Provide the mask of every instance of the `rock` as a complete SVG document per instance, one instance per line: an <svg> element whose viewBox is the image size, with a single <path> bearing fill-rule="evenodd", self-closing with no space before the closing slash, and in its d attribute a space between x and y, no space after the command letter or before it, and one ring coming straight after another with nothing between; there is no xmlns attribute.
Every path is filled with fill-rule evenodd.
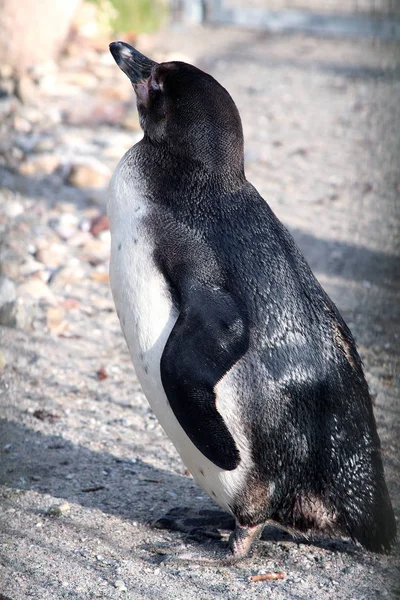
<svg viewBox="0 0 400 600"><path fill-rule="evenodd" d="M103 188L107 186L111 176L111 172L109 168L99 161L93 161L85 163L77 163L72 166L67 182L72 185L79 188Z"/></svg>
<svg viewBox="0 0 400 600"><path fill-rule="evenodd" d="M48 127L49 121L50 111L46 111L45 116L40 109L32 106L21 106L20 111L21 116L32 124L37 124L45 119L46 124Z"/></svg>
<svg viewBox="0 0 400 600"><path fill-rule="evenodd" d="M34 134L29 134L25 135L21 135L19 136L15 139L15 142L20 149L26 154L30 153L34 147L37 142L38 137Z"/></svg>
<svg viewBox="0 0 400 600"><path fill-rule="evenodd" d="M50 289L45 283L38 278L33 278L25 282L17 287L17 293L18 297L24 298L24 297L36 299L52 299L53 297L52 291Z"/></svg>
<svg viewBox="0 0 400 600"><path fill-rule="evenodd" d="M0 78L1 80L10 78L13 76L14 72L13 68L8 64L3 64L1 65L0 66Z"/></svg>
<svg viewBox="0 0 400 600"><path fill-rule="evenodd" d="M52 288L60 292L64 293L70 288L72 284L75 284L82 280L86 275L86 273L79 265L81 261L76 261L76 264L69 264L69 265L59 269L55 272L51 278L50 283Z"/></svg>
<svg viewBox="0 0 400 600"><path fill-rule="evenodd" d="M64 502L64 503L60 505L56 505L56 504L50 506L47 511L46 510L47 515L55 517L60 517L69 512L70 510L70 505L68 502Z"/></svg>
<svg viewBox="0 0 400 600"><path fill-rule="evenodd" d="M9 115L15 110L16 104L16 103L15 99L9 96L5 96L5 97L0 98L0 116L1 120L2 120Z"/></svg>
<svg viewBox="0 0 400 600"><path fill-rule="evenodd" d="M95 271L91 273L90 278L95 281L101 283L109 283L109 273L104 271Z"/></svg>
<svg viewBox="0 0 400 600"><path fill-rule="evenodd" d="M94 266L105 262L109 257L109 245L98 238L90 237L85 244L82 249L80 256L81 260L85 260Z"/></svg>
<svg viewBox="0 0 400 600"><path fill-rule="evenodd" d="M61 307L49 307L47 311L47 325L51 333L59 335L65 331L68 327L68 323L65 319L66 311Z"/></svg>
<svg viewBox="0 0 400 600"><path fill-rule="evenodd" d="M37 261L48 267L54 268L63 265L65 262L68 251L68 248L64 244L54 243L44 247L40 248L35 255Z"/></svg>
<svg viewBox="0 0 400 600"><path fill-rule="evenodd" d="M11 96L14 94L15 88L15 84L13 80L11 79L2 79L0 76L0 96Z"/></svg>
<svg viewBox="0 0 400 600"><path fill-rule="evenodd" d="M24 104L31 103L35 103L36 98L37 94L37 87L30 76L20 76L16 82L16 95Z"/></svg>
<svg viewBox="0 0 400 600"><path fill-rule="evenodd" d="M127 588L122 580L116 580L114 584L115 588L119 590L120 591L126 592L127 590Z"/></svg>
<svg viewBox="0 0 400 600"><path fill-rule="evenodd" d="M90 233L94 236L98 236L102 231L109 230L109 224L108 217L106 214L102 214L92 219L92 220L90 224L90 230L89 228Z"/></svg>
<svg viewBox="0 0 400 600"><path fill-rule="evenodd" d="M42 154L40 155L30 156L26 161L22 162L19 166L19 170L20 174L28 176L37 175L47 175L52 174L55 170L60 164L60 158L52 154Z"/></svg>
<svg viewBox="0 0 400 600"><path fill-rule="evenodd" d="M3 352L0 349L0 371L4 369L6 363Z"/></svg>
<svg viewBox="0 0 400 600"><path fill-rule="evenodd" d="M20 275L24 276L24 277L35 274L44 269L44 268L43 264L29 257L29 258L26 262L21 265L20 270Z"/></svg>
<svg viewBox="0 0 400 600"><path fill-rule="evenodd" d="M26 331L30 331L32 328L32 324L34 320L37 315L37 307L31 300L20 298L17 299L15 314L15 327L22 330Z"/></svg>
<svg viewBox="0 0 400 600"><path fill-rule="evenodd" d="M12 201L10 201L6 203L3 210L6 217L12 219L17 217L23 213L24 209L21 203L16 200Z"/></svg>
<svg viewBox="0 0 400 600"><path fill-rule="evenodd" d="M32 130L32 126L30 122L26 119L22 117L19 115L15 115L14 118L14 129L19 132L24 133L28 133Z"/></svg>
<svg viewBox="0 0 400 600"><path fill-rule="evenodd" d="M15 284L11 280L4 276L0 276L0 324L8 326L15 326L16 322L15 315L16 291Z"/></svg>
<svg viewBox="0 0 400 600"><path fill-rule="evenodd" d="M38 153L42 153L49 152L53 150L54 150L55 145L55 141L53 138L49 137L45 137L36 142L32 148L33 152Z"/></svg>
<svg viewBox="0 0 400 600"><path fill-rule="evenodd" d="M67 240L73 236L76 232L78 228L79 224L78 218L75 214L69 213L63 213L60 217L54 228L57 233L63 240Z"/></svg>

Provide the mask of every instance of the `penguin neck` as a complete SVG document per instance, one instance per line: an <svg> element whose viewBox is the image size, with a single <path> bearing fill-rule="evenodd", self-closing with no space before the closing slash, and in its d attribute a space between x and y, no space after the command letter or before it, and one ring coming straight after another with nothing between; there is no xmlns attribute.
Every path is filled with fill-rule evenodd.
<svg viewBox="0 0 400 600"><path fill-rule="evenodd" d="M222 156L220 161L207 162L172 151L168 144L155 143L145 136L138 144L140 173L152 195L166 204L181 205L190 204L192 210L197 201L203 206L205 199L218 196L226 196L234 193L246 183L243 165L243 160L224 160Z"/></svg>

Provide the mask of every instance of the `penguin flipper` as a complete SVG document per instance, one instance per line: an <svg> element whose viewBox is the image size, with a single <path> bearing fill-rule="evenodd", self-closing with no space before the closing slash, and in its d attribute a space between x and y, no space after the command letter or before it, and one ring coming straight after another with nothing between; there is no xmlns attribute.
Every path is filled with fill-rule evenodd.
<svg viewBox="0 0 400 600"><path fill-rule="evenodd" d="M161 361L161 378L170 406L183 429L200 452L221 469L232 470L236 468L240 461L239 451L234 440L217 408L214 387L247 350L249 338L247 325L231 295L220 288L216 289L200 284L191 284L190 290L183 299L179 316L165 346Z"/></svg>

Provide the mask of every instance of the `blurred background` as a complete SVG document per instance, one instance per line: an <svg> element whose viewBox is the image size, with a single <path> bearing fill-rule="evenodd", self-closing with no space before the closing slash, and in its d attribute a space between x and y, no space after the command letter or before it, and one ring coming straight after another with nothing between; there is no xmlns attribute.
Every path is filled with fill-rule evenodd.
<svg viewBox="0 0 400 600"><path fill-rule="evenodd" d="M348 322L357 340L373 398L391 495L398 515L399 484L400 264L400 6L399 0L121 0L0 0L0 417L0 475L10 511L5 528L4 562L9 565L7 590L14 600L25 584L36 598L68 597L69 585L82 575L83 597L114 598L114 592L91 596L96 575L85 576L92 553L111 553L107 536L97 536L109 524L120 549L151 534L135 525L146 523L156 503L199 503L199 489L189 483L174 449L154 419L135 377L115 313L108 283L109 233L105 211L107 187L114 168L127 149L141 138L133 90L107 50L110 40L125 40L156 61L185 60L209 72L229 90L239 109L244 126L246 174L295 238L317 276ZM377 562L337 575L351 599L373 598L371 590L389 585L390 573L373 570L382 563ZM36 526L46 508L61 498L73 506L63 528ZM49 560L48 541L53 540L58 549L60 540L83 548L79 561L57 550L57 564ZM304 596L294 582L288 597L317 598L310 582ZM314 589L330 590L331 582L319 569ZM85 542L75 541L72 525L86 528ZM128 581L137 567L125 563L120 578ZM15 531L30 544L15 543ZM114 568L102 562L103 575ZM23 490L24 497L12 495L10 490ZM46 597L41 586L54 586ZM96 515L97 522L91 529L86 525ZM247 598L241 595L207 597Z"/></svg>

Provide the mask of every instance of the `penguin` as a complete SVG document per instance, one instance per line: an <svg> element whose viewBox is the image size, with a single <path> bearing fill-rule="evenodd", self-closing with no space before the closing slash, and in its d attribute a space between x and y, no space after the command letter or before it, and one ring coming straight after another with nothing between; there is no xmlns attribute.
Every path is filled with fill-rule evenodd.
<svg viewBox="0 0 400 600"><path fill-rule="evenodd" d="M236 521L226 552L227 561L245 558L267 521L308 536L319 535L348 538L377 553L389 551L396 537L396 524L384 476L379 439L366 379L352 334L332 301L322 288L292 238L266 202L245 178L242 124L236 105L227 91L210 75L184 62L156 63L122 41L109 44L114 59L134 87L143 138L123 156L111 180L108 203L111 238L110 281L118 317L139 380L153 411L199 486Z"/></svg>

